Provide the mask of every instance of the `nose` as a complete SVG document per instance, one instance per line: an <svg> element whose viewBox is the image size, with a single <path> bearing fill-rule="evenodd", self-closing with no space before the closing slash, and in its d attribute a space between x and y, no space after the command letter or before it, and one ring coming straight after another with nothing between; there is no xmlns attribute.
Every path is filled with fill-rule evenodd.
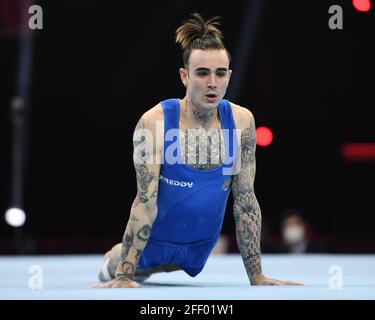
<svg viewBox="0 0 375 320"><path fill-rule="evenodd" d="M211 73L211 74L208 81L208 86L210 89L218 87L217 86L217 78L215 73Z"/></svg>

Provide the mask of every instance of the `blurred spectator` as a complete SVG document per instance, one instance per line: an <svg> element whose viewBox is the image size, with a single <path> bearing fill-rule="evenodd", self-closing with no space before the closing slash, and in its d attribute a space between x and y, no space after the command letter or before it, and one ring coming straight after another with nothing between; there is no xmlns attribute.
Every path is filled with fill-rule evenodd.
<svg viewBox="0 0 375 320"><path fill-rule="evenodd" d="M295 208L289 209L284 213L281 223L281 229L282 243L280 251L283 253L287 253L298 254L312 252L318 252L322 251L312 240L312 232L311 228L303 218L300 210Z"/></svg>

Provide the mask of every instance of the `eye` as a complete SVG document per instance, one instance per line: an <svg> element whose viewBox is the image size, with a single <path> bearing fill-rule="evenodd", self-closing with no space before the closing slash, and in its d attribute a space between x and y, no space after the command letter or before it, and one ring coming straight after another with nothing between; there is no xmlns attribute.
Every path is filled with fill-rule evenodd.
<svg viewBox="0 0 375 320"><path fill-rule="evenodd" d="M226 71L220 71L216 73L218 77L225 77L227 73Z"/></svg>
<svg viewBox="0 0 375 320"><path fill-rule="evenodd" d="M208 72L206 71L199 71L195 73L197 74L197 75L201 77L203 76L207 76L208 74Z"/></svg>

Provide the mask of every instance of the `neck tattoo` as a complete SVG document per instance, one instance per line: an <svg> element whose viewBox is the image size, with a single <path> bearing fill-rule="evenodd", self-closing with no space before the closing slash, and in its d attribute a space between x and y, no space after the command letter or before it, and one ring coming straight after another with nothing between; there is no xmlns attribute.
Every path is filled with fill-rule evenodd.
<svg viewBox="0 0 375 320"><path fill-rule="evenodd" d="M192 110L192 115L196 122L205 124L209 122L214 118L216 110L209 111L208 113L202 113L197 110L196 111L193 107ZM188 100L186 100L185 105L185 113L189 112L188 111Z"/></svg>
<svg viewBox="0 0 375 320"><path fill-rule="evenodd" d="M213 110L207 113L202 113L196 110L192 110L192 114L194 118L197 122L203 123L207 123L211 121L215 115L215 110Z"/></svg>

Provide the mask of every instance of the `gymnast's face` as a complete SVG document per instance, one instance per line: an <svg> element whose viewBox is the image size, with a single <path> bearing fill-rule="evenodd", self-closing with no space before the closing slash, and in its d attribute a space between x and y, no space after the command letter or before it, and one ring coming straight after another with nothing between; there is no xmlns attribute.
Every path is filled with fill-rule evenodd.
<svg viewBox="0 0 375 320"><path fill-rule="evenodd" d="M181 79L187 89L187 98L196 108L210 110L216 108L224 96L226 92L232 71L229 68L229 59L225 49L213 50L206 50L194 49L190 55L188 69L180 68L180 73Z"/></svg>

